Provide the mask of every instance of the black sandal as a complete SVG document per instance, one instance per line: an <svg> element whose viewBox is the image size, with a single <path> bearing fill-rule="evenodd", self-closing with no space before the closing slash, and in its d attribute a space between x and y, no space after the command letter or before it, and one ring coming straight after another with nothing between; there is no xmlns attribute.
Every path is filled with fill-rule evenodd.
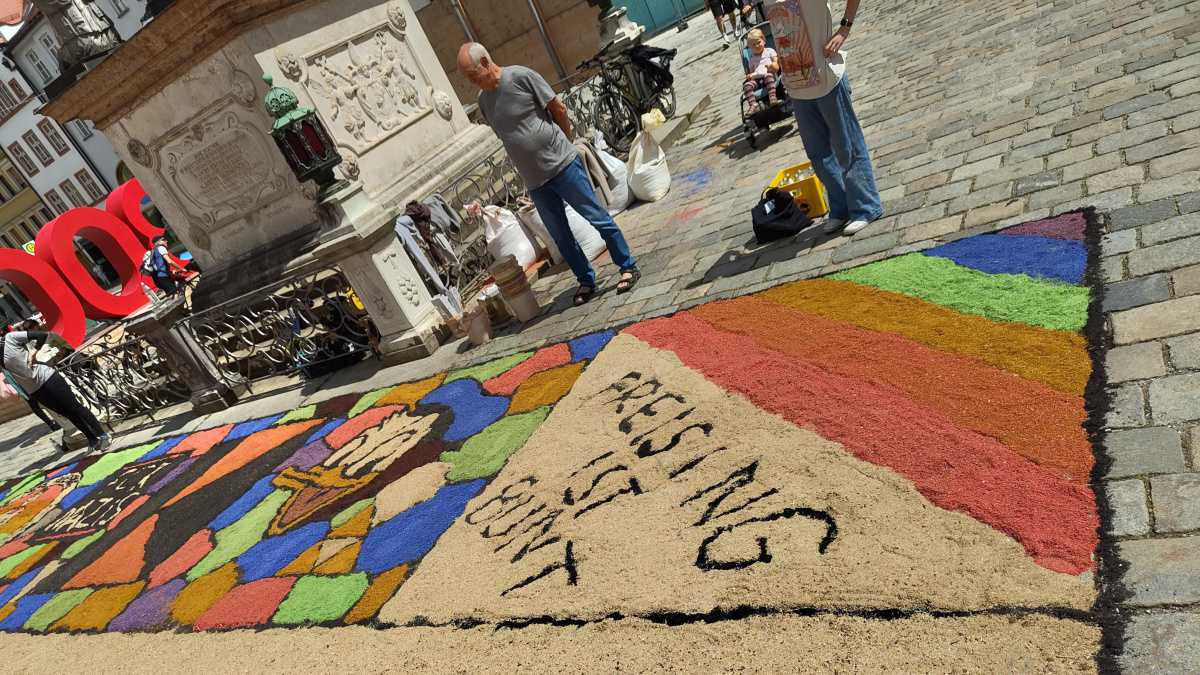
<svg viewBox="0 0 1200 675"><path fill-rule="evenodd" d="M595 292L595 287L580 286L574 297L574 306L580 306L587 303L593 296Z"/></svg>
<svg viewBox="0 0 1200 675"><path fill-rule="evenodd" d="M621 271L622 278L617 285L617 294L625 294L632 290L641 278L641 272L637 269L631 269ZM624 277L629 274L628 278Z"/></svg>

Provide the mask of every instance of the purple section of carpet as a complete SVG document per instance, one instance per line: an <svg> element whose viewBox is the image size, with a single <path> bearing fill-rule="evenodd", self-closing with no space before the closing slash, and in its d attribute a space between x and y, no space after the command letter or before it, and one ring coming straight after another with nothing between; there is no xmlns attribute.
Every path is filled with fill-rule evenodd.
<svg viewBox="0 0 1200 675"><path fill-rule="evenodd" d="M1068 213L1050 219L1034 221L1004 230L998 234L1013 235L1033 235L1057 239L1079 241L1083 241L1086 224L1086 217L1081 213Z"/></svg>
<svg viewBox="0 0 1200 675"><path fill-rule="evenodd" d="M274 469L276 473L290 467L300 470L308 470L324 461L331 455L332 451L323 439L309 444L296 451L291 457Z"/></svg>
<svg viewBox="0 0 1200 675"><path fill-rule="evenodd" d="M108 631L126 632L151 629L161 626L168 621L171 603L187 583L184 579L175 579L161 586L148 590L136 599L116 618L108 626Z"/></svg>
<svg viewBox="0 0 1200 675"><path fill-rule="evenodd" d="M196 458L188 458L170 471L170 472L154 483L148 489L148 493L153 494L174 480L189 468L196 460Z"/></svg>

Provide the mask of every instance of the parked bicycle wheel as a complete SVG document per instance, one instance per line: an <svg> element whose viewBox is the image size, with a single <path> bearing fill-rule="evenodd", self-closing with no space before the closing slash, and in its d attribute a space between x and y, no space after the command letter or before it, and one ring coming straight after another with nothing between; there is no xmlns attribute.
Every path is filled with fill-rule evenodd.
<svg viewBox="0 0 1200 675"><path fill-rule="evenodd" d="M668 87L658 93L652 106L662 111L665 118L670 119L675 115L677 108L677 102L676 93L673 87Z"/></svg>
<svg viewBox="0 0 1200 675"><path fill-rule="evenodd" d="M597 129L602 132L610 145L619 155L625 155L629 150L640 129L640 119L633 105L625 98L612 92L604 92L597 97L593 103L593 117Z"/></svg>

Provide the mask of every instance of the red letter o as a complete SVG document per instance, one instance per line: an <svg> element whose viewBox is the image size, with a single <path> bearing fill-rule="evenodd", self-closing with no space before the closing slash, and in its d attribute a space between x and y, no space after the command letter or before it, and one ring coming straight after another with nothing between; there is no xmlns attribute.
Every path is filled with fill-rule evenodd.
<svg viewBox="0 0 1200 675"><path fill-rule="evenodd" d="M86 321L82 305L57 271L48 263L24 252L11 249L0 249L0 278L13 284L32 302L43 315L48 328L58 334L71 345L76 348L83 344L86 333Z"/></svg>
<svg viewBox="0 0 1200 675"><path fill-rule="evenodd" d="M95 208L75 208L43 226L36 239L35 255L50 264L74 290L88 317L94 319L118 319L126 317L146 304L148 300L141 287L140 269L142 256L146 248L140 244L128 226L113 215ZM111 294L96 282L77 257L73 241L76 235L86 239L98 247L116 271L122 282L122 291L116 295Z"/></svg>
<svg viewBox="0 0 1200 675"><path fill-rule="evenodd" d="M141 204L146 194L139 181L135 178L120 186L110 193L105 202L105 209L120 220L128 224L129 229L149 248L153 238L163 233L163 229L155 226L145 218L141 210Z"/></svg>

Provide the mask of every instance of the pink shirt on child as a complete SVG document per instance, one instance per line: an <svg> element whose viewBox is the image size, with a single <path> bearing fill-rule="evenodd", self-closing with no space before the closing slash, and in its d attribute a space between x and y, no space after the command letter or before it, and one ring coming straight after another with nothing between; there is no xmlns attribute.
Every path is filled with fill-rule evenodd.
<svg viewBox="0 0 1200 675"><path fill-rule="evenodd" d="M750 74L757 76L765 76L769 73L768 66L778 58L777 52L773 49L766 46L761 54L755 54L751 51L749 62Z"/></svg>

